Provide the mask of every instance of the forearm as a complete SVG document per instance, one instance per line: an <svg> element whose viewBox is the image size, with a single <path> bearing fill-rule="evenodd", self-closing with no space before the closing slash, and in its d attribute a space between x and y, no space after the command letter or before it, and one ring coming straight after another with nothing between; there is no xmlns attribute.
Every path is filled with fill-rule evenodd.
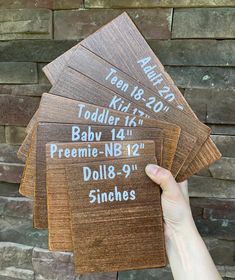
<svg viewBox="0 0 235 280"><path fill-rule="evenodd" d="M175 280L185 280L183 279L192 280L198 279L203 280L220 280L222 279L217 270L206 247L204 242L200 236L193 221L189 225L182 230L177 231L173 230L170 230L170 234L166 238L166 248L168 257L173 275Z"/></svg>

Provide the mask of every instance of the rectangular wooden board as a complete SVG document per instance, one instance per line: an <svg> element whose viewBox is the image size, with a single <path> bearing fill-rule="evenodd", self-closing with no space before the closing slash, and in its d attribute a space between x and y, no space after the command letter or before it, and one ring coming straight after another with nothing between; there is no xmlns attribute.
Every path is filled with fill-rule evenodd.
<svg viewBox="0 0 235 280"><path fill-rule="evenodd" d="M37 120L43 122L45 121L50 122L60 122L65 123L69 122L74 123L77 119L71 114L67 114L66 110L70 111L74 108L77 116L77 110L76 106L80 103L66 99L58 97L63 95L61 94L57 97L50 94L43 94L38 112L37 118L34 119L35 124ZM180 129L175 126L164 121L158 120L151 120L144 118L142 110L138 108L130 103L127 104L123 106L119 112L124 113L131 113L138 110L139 113L134 116L137 116L132 118L139 120L139 118L145 122L147 126L148 126L154 122L158 127L163 129L166 137L164 137L165 139L163 155L163 167L164 167L170 170L173 162L173 151L175 154L177 147L174 138L178 141ZM102 95L100 98L101 102L95 102L95 98L87 98L93 91L94 93L94 88L90 87L91 82L90 84L87 84L87 89L79 87L79 83L75 85L80 88L76 91L77 95L77 100L82 101L91 101L91 104L102 105L106 105L107 101L104 100L110 100L113 96L113 92L111 96L110 91L104 88L96 89L96 93L97 92ZM22 145L19 151L23 157L26 157L28 149L26 144L30 141L30 129L26 138L24 145ZM118 111L108 107L106 110L114 111ZM170 142L168 140L170 132L172 135ZM189 149L191 149L192 144L190 143ZM86 90L87 94L84 94L84 90ZM191 140L189 135L187 139ZM176 175L176 172L173 172L173 175ZM95 106L88 105L93 108ZM57 115L59 111L60 115ZM69 99L71 96L69 94Z"/></svg>
<svg viewBox="0 0 235 280"><path fill-rule="evenodd" d="M75 269L79 273L87 273L101 271L118 271L134 269L139 269L159 267L166 265L165 249L163 230L163 223L160 199L160 188L144 173L145 166L149 163L156 163L155 157L141 157L137 159L125 159L121 161L102 161L83 164L66 165L66 173L68 188L72 237L74 252ZM127 174L123 170L128 166L131 171ZM89 178L89 171L92 175ZM115 178L110 181L110 177Z"/></svg>
<svg viewBox="0 0 235 280"><path fill-rule="evenodd" d="M100 137L91 140L96 142L103 141L113 141L115 140L120 141L120 139L114 139L114 134L117 135L121 129L122 133L125 137L121 140L154 140L156 144L155 152L158 153L162 151L162 137L161 130L157 129L154 127L136 127L128 128L93 125L79 124L67 124L45 123L40 123L37 128L36 141L36 151L32 149L32 156L36 157L36 182L34 192L34 226L37 228L47 228L47 207L46 184L46 143L53 141L58 142L71 142L73 138L72 137L73 131L79 131L82 136L91 133ZM82 138L75 140L78 142L87 142L87 138Z"/></svg>
<svg viewBox="0 0 235 280"><path fill-rule="evenodd" d="M165 71L163 66L157 57L151 49L128 15L125 12L82 41L81 43L75 46L47 65L43 69L45 73L53 85L57 81L62 71L79 45L81 45L110 63L151 89L158 92L166 86L169 89L162 94L165 98L176 105L177 108L182 109L190 115L194 120L196 116L171 78ZM161 87L156 87L137 62L142 59L146 59L150 61L146 66L156 68L156 72L162 80ZM209 155L210 161L205 163L207 165L214 161L218 160L221 156L221 154L208 138L208 143L204 146L202 152L199 151L199 157L204 158L204 152ZM187 164L179 173L177 180L180 181L185 175ZM115 53L113 50L113 44L115 41ZM193 166L197 166L197 164L192 164ZM172 96L173 93L174 99ZM191 170L189 172L190 175Z"/></svg>
<svg viewBox="0 0 235 280"><path fill-rule="evenodd" d="M159 162L161 162L162 166L169 169L173 161L174 155L176 150L180 132L180 128L172 124L168 124L168 123L151 119L143 119L139 117L133 116L116 111L99 107L89 104L49 94L43 94L40 105L37 115L37 120L43 122L73 123L85 123L87 124L92 123L96 123L96 121L88 120L84 117L84 106L91 111L95 113L99 109L102 113L104 109L106 112L112 114L120 119L120 115L122 121L119 125L126 125L125 123L127 119L131 121L130 125L134 125L136 124L148 127L154 127L158 128L162 130L164 134L164 140L163 162L160 158L159 159L160 155L158 155ZM26 176L27 172L25 172L22 181L20 189L22 194L29 194L29 191L26 191L27 188L33 190L32 186L29 185L35 184L31 181L30 183ZM32 134L30 130L24 142L28 144L21 147L21 154L24 149L24 153L28 152L28 148ZM36 148L32 145L31 146L34 155ZM82 111L82 114L78 116L78 112ZM78 106L82 106L80 110ZM35 123L35 127L38 125ZM32 178L32 176L28 175Z"/></svg>
<svg viewBox="0 0 235 280"><path fill-rule="evenodd" d="M214 157L211 157L211 153L216 153L215 152L216 149L217 151L217 149L214 143L210 137L209 140L205 142L201 149L201 152L196 155L195 160L191 162L187 170L187 175L188 173L190 177L191 176L195 173L195 170L201 170L214 162ZM176 176L180 179L178 180L182 181L186 180L185 174L183 174L179 176ZM219 159L221 155L219 151L217 153L217 159ZM210 151L212 152L210 153L207 152Z"/></svg>
<svg viewBox="0 0 235 280"><path fill-rule="evenodd" d="M19 193L25 196L30 198L34 198L34 193L36 181L36 133L37 127L35 127L30 133L30 141L28 145L28 148L27 155L23 172L21 180L19 189Z"/></svg>
<svg viewBox="0 0 235 280"><path fill-rule="evenodd" d="M111 142L70 143L58 143L54 142L46 144L46 181L47 199L48 221L48 239L49 243L48 245L50 250L61 251L73 251L70 222L71 224L70 217L68 199L68 190L65 173L65 167L71 164L101 160L121 159L130 157L155 156L155 141L137 140L135 141ZM72 157L72 153L75 149L76 153L76 156ZM96 157L91 155L95 153ZM160 147L156 147L158 151ZM114 156L115 149L117 151Z"/></svg>
<svg viewBox="0 0 235 280"><path fill-rule="evenodd" d="M161 121L165 121L165 114L172 114L172 110L181 114L181 112L173 107L168 106L164 99L158 102L162 107L163 103L167 111L163 110L159 112L155 112L144 105L139 103L134 97L131 97L131 91L138 86L143 91L143 87L138 82L131 80L129 76L125 76L128 82L128 89L126 90L112 88L108 85L101 85L101 81L96 82L88 77L88 76L81 73L66 66L60 78L55 84L50 91L52 94L67 97L72 99L79 100L93 104L99 105L119 111L127 112L135 115L139 115L145 117L150 117ZM196 138L185 131L183 131L178 143L173 165L169 165L164 164L164 167L170 170L175 177L185 162L189 154L192 150L196 143ZM150 93L148 88L146 94L150 99L154 98L155 92ZM175 115L174 114L170 120L175 119ZM154 103L157 105L158 100ZM152 93L152 97L148 95ZM85 95L82 93L86 91ZM166 155L164 152L163 157Z"/></svg>
<svg viewBox="0 0 235 280"><path fill-rule="evenodd" d="M168 101L163 97L165 90L159 90L159 95L154 91L149 89L138 82L131 77L124 73L116 67L102 59L82 46L78 46L68 63L68 66L82 73L86 76L100 84L127 98L132 102L141 106L141 108L145 108L150 116L154 116L166 121L173 123L181 127L181 133L185 131L191 135L195 135L197 138L196 144L191 151L190 154L186 154L186 159L182 167L185 171L189 164L196 155L205 141L209 136L210 132L210 128L203 124L201 122L176 108ZM143 72L146 72L146 75L152 78L154 85L156 82L156 87L161 80L156 73L154 66L146 66L145 58L139 62ZM181 147L181 140L180 138L178 147ZM184 142L182 146L183 150L186 145ZM179 166L175 167L179 172ZM180 154L184 154L182 149ZM63 76L60 77L63 81Z"/></svg>

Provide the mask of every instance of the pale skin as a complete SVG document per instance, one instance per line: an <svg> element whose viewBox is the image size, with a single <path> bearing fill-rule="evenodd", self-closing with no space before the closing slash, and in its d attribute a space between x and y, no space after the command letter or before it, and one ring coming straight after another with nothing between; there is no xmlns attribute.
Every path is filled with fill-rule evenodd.
<svg viewBox="0 0 235 280"><path fill-rule="evenodd" d="M150 164L146 166L146 174L157 184L161 187L162 191L161 200L163 212L166 249L167 254L174 280L222 280L210 255L195 225L190 208L189 201L187 181L181 183L177 183L169 171L156 165Z"/></svg>

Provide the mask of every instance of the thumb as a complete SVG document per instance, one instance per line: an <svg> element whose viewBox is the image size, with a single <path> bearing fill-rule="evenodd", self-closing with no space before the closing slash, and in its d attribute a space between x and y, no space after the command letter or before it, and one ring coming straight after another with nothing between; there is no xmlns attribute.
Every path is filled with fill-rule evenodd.
<svg viewBox="0 0 235 280"><path fill-rule="evenodd" d="M171 196L179 195L180 191L179 192L179 188L173 176L170 171L161 167L157 165L152 164L148 164L145 169L146 174L157 184L160 185L161 189L163 190L164 194Z"/></svg>

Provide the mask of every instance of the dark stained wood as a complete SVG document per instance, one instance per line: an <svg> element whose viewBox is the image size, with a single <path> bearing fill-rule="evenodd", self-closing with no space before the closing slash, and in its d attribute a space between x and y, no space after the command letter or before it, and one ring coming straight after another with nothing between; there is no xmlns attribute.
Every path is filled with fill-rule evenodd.
<svg viewBox="0 0 235 280"><path fill-rule="evenodd" d="M49 94L43 94L40 105L40 112L38 112L37 120L43 122L51 122L74 123L77 121L77 113L78 105L83 103L76 102L72 100ZM163 130L164 136L164 146L162 166L167 169L171 169L179 137L180 129L176 125L168 123L164 121L153 119L140 118L137 114L136 117L130 117L135 119L135 121L141 125L141 121L143 120L143 126L152 127L157 127ZM96 91L101 95L100 99L97 94L97 101L99 98L100 101L94 102L96 97L88 99L89 93L94 92L94 88L90 87L91 83L86 85L87 94L84 95L85 88L81 88L81 91L76 92L77 96L76 100L85 101L91 101L91 103L96 103L96 105L100 105L105 106L110 98L108 94L111 91L104 91L104 88L100 88L96 87ZM130 110L137 110L138 108L134 105L128 103L124 106L129 106ZM21 147L19 152L21 152L25 157L27 153L27 148ZM91 111L97 109L97 106L88 105ZM109 110L119 116L117 110L107 109L105 110ZM83 84L81 80L79 84L73 85L78 87L80 83L82 86ZM124 114L123 110L118 112ZM67 96L72 97L72 94ZM174 176L177 174L173 172ZM70 111L70 114L66 113ZM34 125L36 121L36 117L34 123ZM191 140L189 137L189 141ZM32 128L32 122L31 125Z"/></svg>
<svg viewBox="0 0 235 280"><path fill-rule="evenodd" d="M187 179L193 175L194 173L195 175L195 170L197 170L199 171L213 163L221 158L221 154L215 145L211 138L209 138L209 140L205 142L201 149L201 152L197 154L194 161L192 161L187 170L187 176L186 173L182 173L178 174L177 179L179 181L183 181ZM210 152L207 151L212 151Z"/></svg>
<svg viewBox="0 0 235 280"><path fill-rule="evenodd" d="M19 189L19 192L23 195L27 197L34 198L34 192L36 180L36 149L33 147L36 146L36 132L37 128L36 127L30 132L30 136L29 133L26 138L26 141L30 140L27 144L28 149L27 151L26 162L24 170L22 176Z"/></svg>
<svg viewBox="0 0 235 280"><path fill-rule="evenodd" d="M36 148L37 150L36 144L37 146L36 136L37 124L30 133L26 136L28 151L27 149L26 163L22 177L19 190L22 195L29 197L34 197L34 191L36 180ZM175 133L172 139L168 138L163 138L163 131L153 127L147 134L142 136L145 137L146 135L151 138L152 136L158 145L156 147L156 156L159 160L159 164L161 164L162 160L163 144L163 142L167 143L168 140L171 145L174 141L176 146L177 144L177 138ZM58 121L57 115L55 113L55 121ZM152 133L154 134L151 136L151 132ZM53 138L54 141L57 140ZM172 149L172 153L173 151L175 149ZM169 136L171 135L168 132ZM168 150L169 152L170 154L170 150ZM177 133L177 131L174 132Z"/></svg>
<svg viewBox="0 0 235 280"><path fill-rule="evenodd" d="M154 157L141 157L137 159L126 159L121 161L102 161L84 164L67 165L66 170L71 218L71 228L74 253L75 268L77 273L86 273L100 271L117 271L158 267L166 265L163 231L163 224L160 199L160 190L152 180L145 174L144 169L147 163L155 163ZM114 166L116 174L114 180L102 179L95 181L86 177L84 169L86 167L93 171L105 166ZM124 174L118 175L117 172L122 172L124 164L136 166L127 178ZM99 204L97 194L98 190L107 194L113 193L114 201L102 199L102 196ZM126 198L128 193L128 200L124 198L125 191Z"/></svg>
<svg viewBox="0 0 235 280"><path fill-rule="evenodd" d="M100 110L104 110L104 108L98 107L93 105L72 100L49 94L43 94L41 101L40 108L37 114L37 120L42 122L77 123L82 123L86 124L97 123L90 120L83 119L84 115L79 118L77 117L79 104L82 105L86 105L88 110L90 108L91 111ZM161 155L158 155L158 159L160 164L164 167L170 169L173 160L177 145L179 137L180 129L175 125L160 121L151 119L143 119L143 124L141 118L137 117L131 116L137 122L135 123L147 127L153 127L158 128L163 131L164 135L164 163L161 159ZM30 139L31 135L30 130L24 142L19 151L25 157L27 156ZM124 113L111 110L108 111L112 114L118 118L120 118L119 125L125 125L125 118L129 117L129 115ZM27 179L23 180L27 186L20 188L22 189L26 188L29 183ZM36 147L32 146L34 156ZM31 189L33 187L28 187ZM106 111L109 109L105 109Z"/></svg>
<svg viewBox="0 0 235 280"><path fill-rule="evenodd" d="M37 121L37 117L38 109L34 114L33 116L29 122L26 128L26 132L27 134L17 153L18 158L25 162L27 157L30 146L30 142L31 142L33 128Z"/></svg>
<svg viewBox="0 0 235 280"><path fill-rule="evenodd" d="M185 111L195 120L196 116L191 109L169 75L165 72L164 68L157 57L155 55L131 20L125 12L84 40L79 44L68 51L44 67L45 74L49 77L52 84L56 82L61 74L61 70L66 66L69 59L80 44L110 63L153 90L157 91L153 84L148 78L141 67L137 67L137 61L143 58L150 57L151 61L151 66L157 65L158 72L164 80L164 84L170 88L175 97L172 103L181 109L183 105ZM211 147L211 142L209 141L203 148L200 157L203 157L203 152L205 151L213 157L217 158L218 151L213 144ZM183 177L190 162L189 160L188 163L181 171L179 176ZM115 49L119 51L113 52L113 45L109 42L115 42Z"/></svg>
<svg viewBox="0 0 235 280"><path fill-rule="evenodd" d="M40 106L40 109L37 114L37 120L42 122L75 123L84 123L88 124L97 123L97 122L90 120L85 120L83 113L78 119L79 105L85 105L87 109L91 111L95 111L98 109L102 111L105 108L98 107L93 105L72 100L49 94L43 94ZM136 125L147 127L153 127L158 128L162 130L164 134L164 161L162 161L162 155L158 155L159 164L166 168L170 169L175 153L179 137L180 130L177 126L163 122L151 119L142 119L138 117L132 116L131 117L136 123ZM34 194L30 192L33 191L34 180L28 180L26 174L31 178L33 177L27 172L25 172L23 177L22 182L20 189L22 194L27 193L27 197L31 193L32 196ZM115 116L120 119L118 125L122 125L125 126L126 119L130 115L123 113L119 112L108 109L105 109L107 113L109 111L112 116ZM28 152L28 150L31 134L29 132L24 142L25 145L21 146L19 153L21 152L25 157ZM32 143L32 153L35 161L36 153L36 146ZM36 166L32 164L32 159L31 162L32 168ZM28 187L31 191L25 191ZM132 127L133 122L129 123Z"/></svg>
<svg viewBox="0 0 235 280"><path fill-rule="evenodd" d="M90 103L120 111L126 111L129 113L137 115L149 116L161 121L165 119L164 112L155 113L147 108L147 107L140 104L133 98L128 97L130 94L130 89L126 92L116 90L108 85L106 87L82 74L79 72L67 67L63 71L60 78L55 84L50 91L50 93ZM169 164L168 153L163 152L163 167L169 169L173 173L174 177L179 171L196 142L196 138L192 135L183 132L178 143L173 165ZM129 86L135 86L135 83L130 82L130 78L125 76L128 80ZM165 100L162 101L166 104ZM85 90L86 94L83 94ZM117 103L116 100L120 100Z"/></svg>
<svg viewBox="0 0 235 280"><path fill-rule="evenodd" d="M124 73L116 67L103 60L88 50L81 46L78 46L68 63L68 66L82 73L91 79L92 79L110 89L125 97L129 100L137 104L146 109L150 116L154 116L166 121L173 123L181 127L181 135L184 131L198 138L190 154L186 154L186 156L182 170L186 171L188 165L193 159L200 149L200 148L209 136L210 128L201 123L196 119L194 119L183 111L180 111L164 98L156 93L156 87L154 92ZM159 71L152 70L153 66L145 66L142 71L148 68L147 73L146 75L156 76ZM179 140L178 149L182 146L181 156L186 153L183 150L186 146L181 136ZM136 62L136 67L141 67L137 64ZM184 172L185 176L187 176L187 172ZM162 94L164 97L164 92Z"/></svg>
<svg viewBox="0 0 235 280"><path fill-rule="evenodd" d="M46 144L46 179L47 199L48 221L49 247L50 250L61 251L71 251L73 250L71 233L68 194L68 190L65 173L65 167L68 165L83 162L88 162L100 160L110 160L124 158L128 158L128 145L130 146L132 151L138 147L145 146L138 149L139 154L136 158L143 156L153 156L155 152L155 143L152 141L143 141L137 140L133 142L128 141L111 143L120 146L122 153L118 156L105 156L105 153L96 155L98 157L90 157L86 156L86 153L88 145L92 150L97 148L100 151L105 151L110 144L110 142L90 142L89 144L85 143L57 143L55 142ZM76 157L66 157L62 155L59 158L59 153L60 149L66 150L67 149L71 151L74 149L79 150ZM55 146L57 148L57 152L51 152L55 150ZM134 157L133 153L129 156Z"/></svg>
<svg viewBox="0 0 235 280"><path fill-rule="evenodd" d="M100 133L101 136L100 141L112 141L112 129L117 129L119 132L120 127L101 126L97 125L77 124L79 123L74 124L40 123L37 128L36 143L37 144L33 146L37 148L32 149L32 155L34 158L36 154L36 182L34 192L35 203L34 204L34 226L38 228L47 228L47 207L46 184L46 154L45 150L46 148L45 144L52 141L61 142L71 142L71 137L73 126L79 127L81 134L90 130L95 133ZM122 139L122 141L127 140L154 140L155 142L156 151L162 150L162 138L161 131L153 127L140 127L128 128L127 126L124 130L125 139ZM87 142L87 139L81 139L76 142ZM99 142L98 138L94 140ZM115 139L119 141L121 139Z"/></svg>
<svg viewBox="0 0 235 280"><path fill-rule="evenodd" d="M158 72L161 72L164 80L164 84L168 85L172 88L171 92L173 91L177 98L173 99L173 103L181 106L186 105L186 110L189 110L186 102L182 95L169 76L165 71L163 66L150 48L145 40L128 15L124 12L119 16L79 43L81 45L85 47L94 53L134 78L141 81L149 87L156 91L156 88L150 83L148 78L143 71L137 61L145 57L151 57L151 64L157 64L159 67ZM64 68L70 57L76 49L75 46L66 53L44 67L44 71L46 75L53 75L53 79L54 83L59 77L61 68ZM115 41L115 49L119 51L113 51L113 44L110 43ZM55 67L59 64L60 68Z"/></svg>
<svg viewBox="0 0 235 280"><path fill-rule="evenodd" d="M31 143L33 128L33 126L30 131L27 134L18 151L17 152L17 157L23 161L24 162L28 161L27 160L28 151L29 151Z"/></svg>
<svg viewBox="0 0 235 280"><path fill-rule="evenodd" d="M80 104L82 107L85 103L80 102L71 100L57 96L49 94L43 94L40 105L40 112L38 109L37 116L38 117L34 117L34 126L36 121L47 122L77 123L78 119L78 105ZM136 125L141 125L149 127L155 127L164 130L164 146L165 148L163 166L169 170L172 164L178 141L180 130L177 126L160 121L151 119L143 119L139 117L131 116L136 123ZM27 155L31 136L30 131L31 129L32 131L33 119L30 126L28 130L28 134L25 140L18 153L20 155L25 158ZM105 109L105 110L111 114L114 114L118 119L121 116L129 117L129 115L122 112L118 112L110 109ZM86 104L88 110L95 111L98 107L90 104ZM78 123L90 123L86 119L80 118ZM126 125L125 120L121 118L122 122L118 122L119 125ZM104 107L99 109L104 111ZM130 125L135 124L135 123L131 122ZM84 115L80 116L84 118ZM159 162L163 162L160 159ZM92 123L92 120L89 121Z"/></svg>
<svg viewBox="0 0 235 280"><path fill-rule="evenodd" d="M68 50L64 53L45 66L44 66L42 70L43 70L48 79L51 83L53 85L58 79L65 66L73 53L77 46L76 44L75 46Z"/></svg>

